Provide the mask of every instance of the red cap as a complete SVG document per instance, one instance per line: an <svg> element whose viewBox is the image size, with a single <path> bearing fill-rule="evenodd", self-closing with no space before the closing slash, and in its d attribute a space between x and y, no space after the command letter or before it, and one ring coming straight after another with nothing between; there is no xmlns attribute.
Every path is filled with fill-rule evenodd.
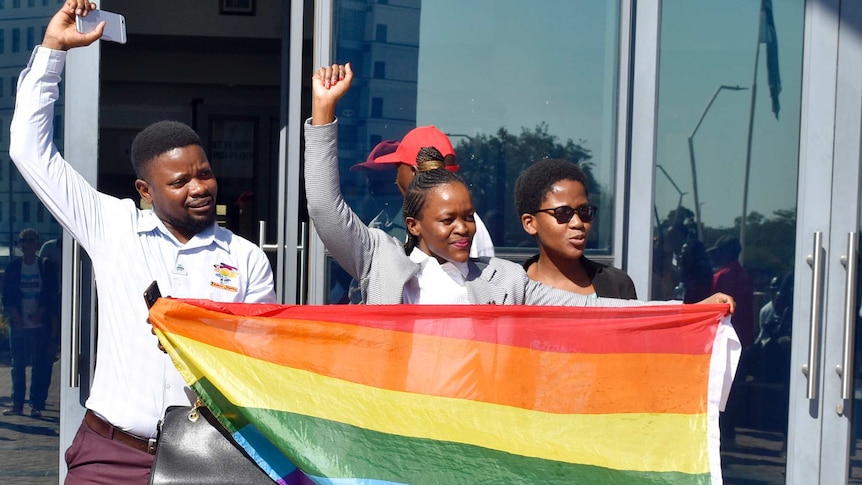
<svg viewBox="0 0 862 485"><path fill-rule="evenodd" d="M407 133L401 141L394 153L377 157L373 163L380 164L403 163L410 165L417 166L416 160L420 149L424 147L434 147L445 157L450 155L454 157L455 153L451 142L447 136L433 125L418 127ZM456 163L455 165L446 165L447 170L457 172L459 167Z"/></svg>
<svg viewBox="0 0 862 485"><path fill-rule="evenodd" d="M350 167L350 170L360 169L361 168L375 170L383 170L395 168L393 165L387 164L382 164L377 161L378 158L395 152L399 145L399 141L395 140L384 140L376 145L369 154L365 162L356 164Z"/></svg>

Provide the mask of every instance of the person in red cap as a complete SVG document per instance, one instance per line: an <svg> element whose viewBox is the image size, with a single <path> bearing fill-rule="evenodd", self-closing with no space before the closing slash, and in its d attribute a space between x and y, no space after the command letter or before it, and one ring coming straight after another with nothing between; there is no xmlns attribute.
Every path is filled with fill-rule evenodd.
<svg viewBox="0 0 862 485"><path fill-rule="evenodd" d="M305 150L305 176L308 213L318 235L335 260L354 278L360 282L360 303L377 305L398 304L469 304L603 306L619 307L645 304L635 300L593 298L548 286L530 279L524 269L518 263L495 257L470 258L469 253L475 232L474 207L469 188L457 174L445 170L442 153L434 147L423 147L420 151L422 165L428 165L428 170L420 170L407 188L403 209L410 236L405 244L378 230L369 229L343 199L338 172L338 121L335 115L337 102L348 90L354 76L350 63L343 65L335 64L317 69L312 79L312 116L304 122ZM731 313L734 307L733 299L723 294L715 294L702 303L726 303Z"/></svg>
<svg viewBox="0 0 862 485"><path fill-rule="evenodd" d="M418 170L417 159L420 149L427 147L434 147L442 156L447 171L456 172L460 169L456 161L455 152L450 140L444 133L432 125L416 127L406 134L400 142L396 140L386 140L379 143L371 151L366 161L351 167L351 169L383 170L392 168L396 169L396 183L403 196ZM475 213L476 231L471 248L470 257L491 257L495 256L493 243L486 226L479 216ZM379 227L374 225L380 214L368 226ZM398 214L395 219L402 220L404 215ZM406 238L406 229L403 234Z"/></svg>

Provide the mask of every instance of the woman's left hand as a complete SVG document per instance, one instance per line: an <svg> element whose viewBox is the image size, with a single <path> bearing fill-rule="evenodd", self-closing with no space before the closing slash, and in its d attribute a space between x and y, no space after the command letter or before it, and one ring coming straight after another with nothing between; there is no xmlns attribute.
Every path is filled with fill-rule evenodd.
<svg viewBox="0 0 862 485"><path fill-rule="evenodd" d="M696 304L727 304L731 307L729 313L733 314L735 310L735 301L733 297L724 293L718 292L713 294L705 299Z"/></svg>

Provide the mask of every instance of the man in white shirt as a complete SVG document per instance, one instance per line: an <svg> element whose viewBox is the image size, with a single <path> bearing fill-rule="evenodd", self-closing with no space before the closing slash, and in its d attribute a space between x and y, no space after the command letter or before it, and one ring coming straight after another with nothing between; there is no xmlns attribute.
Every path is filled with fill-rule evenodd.
<svg viewBox="0 0 862 485"><path fill-rule="evenodd" d="M87 251L93 263L99 296L97 364L84 421L65 457L68 467L67 483L147 483L154 452L157 423L169 405L188 405L196 399L166 355L160 350L147 322L148 311L141 293L155 279L165 295L233 302L275 302L272 274L267 257L258 247L215 224L216 180L196 134L189 127L175 122L160 122L143 130L132 145L132 160L138 179L135 184L142 199L154 208L140 211L132 200L122 200L97 192L61 157L53 143L53 114L67 49L89 45L103 35L103 23L91 34L79 34L75 26L75 14L85 15L96 6L82 0L67 0L49 23L42 44L35 49L28 65L19 77L15 112L11 125L10 156L34 192L69 233Z"/></svg>

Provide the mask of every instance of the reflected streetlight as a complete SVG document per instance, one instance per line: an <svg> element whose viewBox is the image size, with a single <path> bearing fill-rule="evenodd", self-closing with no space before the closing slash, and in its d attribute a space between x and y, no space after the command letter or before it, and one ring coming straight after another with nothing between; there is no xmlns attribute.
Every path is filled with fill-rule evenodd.
<svg viewBox="0 0 862 485"><path fill-rule="evenodd" d="M690 136L688 138L688 143L693 185L693 193L695 209L695 213L698 235L698 239L703 240L702 235L702 230L701 213L698 188L696 170L695 154L694 149L693 140L707 113L721 91L723 90L740 91L749 89L741 86L720 85L715 92L706 106Z"/></svg>
<svg viewBox="0 0 862 485"><path fill-rule="evenodd" d="M455 137L462 137L467 139L472 142L473 140L473 136L465 134L453 133L445 133L446 136L450 138Z"/></svg>
<svg viewBox="0 0 862 485"><path fill-rule="evenodd" d="M677 209L681 208L682 200L683 196L689 192L683 192L678 186L661 164L657 164L657 168L662 172L672 185L679 194Z"/></svg>

